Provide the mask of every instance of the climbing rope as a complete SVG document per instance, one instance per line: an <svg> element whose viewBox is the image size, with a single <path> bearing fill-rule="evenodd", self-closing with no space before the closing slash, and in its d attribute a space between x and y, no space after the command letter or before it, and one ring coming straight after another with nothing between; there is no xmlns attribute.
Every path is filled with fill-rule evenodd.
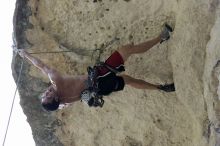
<svg viewBox="0 0 220 146"><path fill-rule="evenodd" d="M107 48L109 46L113 44L114 42L119 40L120 39L116 37L109 42L104 45L98 49L95 49L93 52L92 57L91 55L91 59L92 61L93 57L95 51L99 51L99 54L96 60L96 63L99 63L100 62L101 54L102 52L103 54L103 50Z"/></svg>
<svg viewBox="0 0 220 146"><path fill-rule="evenodd" d="M3 142L3 146L5 145L5 141L7 136L9 126L12 113L14 105L14 103L17 91L19 82L20 80L21 73L23 66L24 59L23 58L21 65L18 77L16 83L17 87L16 85L16 90L15 90L13 99L11 107L9 116L8 120L5 134Z"/></svg>
<svg viewBox="0 0 220 146"><path fill-rule="evenodd" d="M73 51L49 51L47 52L29 52L29 54L49 54L52 53L50 54L55 53L62 53L71 52L75 52Z"/></svg>
<svg viewBox="0 0 220 146"><path fill-rule="evenodd" d="M114 38L110 41L106 43L107 44L101 46L101 47L96 49L90 50L87 49L87 51L91 51L93 52L91 56L91 60L93 60L94 53L97 51L99 51L98 58L97 56L96 63L99 62L100 62L101 53L102 54L104 49L105 49L114 43L114 42L119 40L120 39L116 37ZM62 51L53 51L37 52L29 52L29 54L50 54L61 53L76 52L72 50L64 50ZM14 51L16 52L20 49L16 49L16 46L13 46Z"/></svg>

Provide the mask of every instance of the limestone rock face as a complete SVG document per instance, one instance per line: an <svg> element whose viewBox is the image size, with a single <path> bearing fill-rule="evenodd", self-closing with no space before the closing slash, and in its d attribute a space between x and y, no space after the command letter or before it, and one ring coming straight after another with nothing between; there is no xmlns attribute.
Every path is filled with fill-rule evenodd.
<svg viewBox="0 0 220 146"><path fill-rule="evenodd" d="M93 65L98 57L100 52L94 50L102 48L100 58L103 62L112 52L121 46L130 43L138 44L157 36L161 32L163 24L166 22L175 28L170 40L154 47L145 53L131 56L125 64L126 68L126 74L142 79L155 84L162 84L174 82L176 87L176 92L168 93L157 91L135 89L128 86L122 91L105 98L105 104L103 108L90 108L79 101L64 109L51 113L44 111L40 104L41 93L48 87L49 80L37 69L27 61L23 61L18 55L13 61L12 66L14 78L17 79L22 62L24 63L18 88L21 96L21 105L31 127L36 145L43 146L120 146L211 146L220 144L218 135L220 123L220 51L220 21L219 0L145 0L49 0L17 0L14 18L14 39L16 47L25 49L29 52L40 52L73 51L64 53L43 53L35 55L48 65L55 68L62 73L71 75L86 74L87 65ZM102 47L111 42L107 47ZM115 41L115 37L120 39Z"/></svg>

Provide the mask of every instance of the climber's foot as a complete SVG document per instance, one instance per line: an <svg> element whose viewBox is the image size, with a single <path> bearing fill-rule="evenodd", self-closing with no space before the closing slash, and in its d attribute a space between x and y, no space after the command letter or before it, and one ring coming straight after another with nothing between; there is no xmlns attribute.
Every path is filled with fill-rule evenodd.
<svg viewBox="0 0 220 146"><path fill-rule="evenodd" d="M159 89L166 92L174 92L175 90L175 86L173 82L172 84L169 84L161 85L157 88Z"/></svg>
<svg viewBox="0 0 220 146"><path fill-rule="evenodd" d="M163 41L169 40L171 32L173 32L173 30L171 26L167 24L166 25L165 23L164 28L160 35L161 40L160 43L165 42Z"/></svg>

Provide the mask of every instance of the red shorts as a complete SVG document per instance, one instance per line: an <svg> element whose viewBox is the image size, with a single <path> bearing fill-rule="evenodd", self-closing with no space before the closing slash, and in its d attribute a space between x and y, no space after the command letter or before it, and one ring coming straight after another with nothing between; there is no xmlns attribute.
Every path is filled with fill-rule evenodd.
<svg viewBox="0 0 220 146"><path fill-rule="evenodd" d="M97 80L98 78L98 84L99 92L97 92L101 95L109 95L110 93L118 91L123 90L125 83L122 77L118 76L114 73L110 71L107 67L103 66L99 67L97 67L98 75ZM107 65L116 70L119 72L125 71L124 66L124 61L122 57L118 51L115 51L105 62Z"/></svg>
<svg viewBox="0 0 220 146"><path fill-rule="evenodd" d="M116 70L120 72L124 71L124 61L122 57L118 51L116 51L104 62L108 65ZM111 72L108 68L104 67L98 67L98 78L106 76L110 74Z"/></svg>

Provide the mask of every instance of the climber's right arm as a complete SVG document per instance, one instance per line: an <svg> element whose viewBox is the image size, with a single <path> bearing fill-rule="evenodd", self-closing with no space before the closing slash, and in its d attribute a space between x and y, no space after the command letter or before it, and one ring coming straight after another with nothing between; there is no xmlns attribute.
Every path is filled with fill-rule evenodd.
<svg viewBox="0 0 220 146"><path fill-rule="evenodd" d="M59 72L58 72L54 69L45 64L40 60L37 58L36 58L24 50L22 49L18 51L19 55L24 58L26 58L35 66L41 70L44 74L48 75L48 76L52 83L55 82L55 83L59 81L62 77Z"/></svg>

